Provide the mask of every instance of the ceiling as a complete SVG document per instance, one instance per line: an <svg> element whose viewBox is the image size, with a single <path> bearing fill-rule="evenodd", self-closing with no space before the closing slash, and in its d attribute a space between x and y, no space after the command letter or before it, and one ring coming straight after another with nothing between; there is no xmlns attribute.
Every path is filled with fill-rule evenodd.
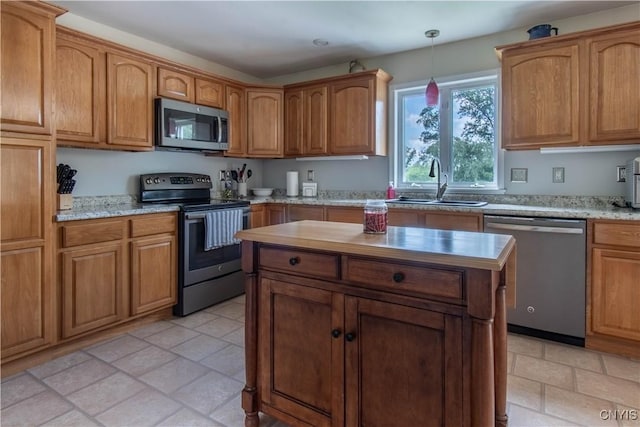
<svg viewBox="0 0 640 427"><path fill-rule="evenodd" d="M424 36L425 31L438 28L441 33L434 41L436 45L539 24L613 8L640 3L636 1L546 1L531 0L509 1L218 1L51 1L74 14L197 56L260 78L268 78L330 65L344 63L356 58L364 58L431 46L431 40ZM311 42L315 39L325 39L329 45L317 46Z"/></svg>

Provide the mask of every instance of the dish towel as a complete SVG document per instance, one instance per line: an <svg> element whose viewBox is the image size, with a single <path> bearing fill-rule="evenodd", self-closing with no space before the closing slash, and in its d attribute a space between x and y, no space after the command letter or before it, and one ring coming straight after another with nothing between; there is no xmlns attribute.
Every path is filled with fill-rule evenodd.
<svg viewBox="0 0 640 427"><path fill-rule="evenodd" d="M235 233L243 228L243 209L221 209L206 212L204 222L205 233L204 246L205 251L225 246L239 243L241 241L234 237Z"/></svg>

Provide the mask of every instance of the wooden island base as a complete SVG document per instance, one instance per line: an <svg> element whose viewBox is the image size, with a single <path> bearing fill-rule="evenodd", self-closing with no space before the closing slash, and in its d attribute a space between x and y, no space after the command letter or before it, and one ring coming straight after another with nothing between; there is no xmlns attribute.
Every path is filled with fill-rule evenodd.
<svg viewBox="0 0 640 427"><path fill-rule="evenodd" d="M476 427L507 426L506 403L506 299L512 299L515 273L515 240L511 236L390 226L386 235L366 235L359 224L301 221L241 231L236 235L242 239L243 269L246 274L246 384L242 394L242 406L246 413L245 427L259 427L259 411L293 426L335 427L340 426L455 426Z"/></svg>

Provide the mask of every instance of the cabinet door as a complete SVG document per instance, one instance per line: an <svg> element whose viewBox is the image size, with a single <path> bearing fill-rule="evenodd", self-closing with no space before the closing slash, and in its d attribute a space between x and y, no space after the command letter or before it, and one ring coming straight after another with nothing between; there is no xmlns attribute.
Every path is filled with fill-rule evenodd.
<svg viewBox="0 0 640 427"><path fill-rule="evenodd" d="M502 98L503 148L510 149L535 148L557 145L579 145L580 103L585 103L586 99L580 99L580 82L579 45L577 41L565 45L532 49L504 53L502 63Z"/></svg>
<svg viewBox="0 0 640 427"><path fill-rule="evenodd" d="M61 253L62 307L62 336L66 338L117 322L127 316L124 301L124 256L123 245L119 242L86 249L73 250Z"/></svg>
<svg viewBox="0 0 640 427"><path fill-rule="evenodd" d="M216 108L225 109L225 94L224 85L222 82L206 79L195 78L195 103L197 104L210 106Z"/></svg>
<svg viewBox="0 0 640 427"><path fill-rule="evenodd" d="M296 414L296 418L316 427L343 426L343 390L344 336L342 332L344 299L342 295L291 283L262 278L260 285L260 297L261 313L259 362L262 368L261 397L266 404L288 414Z"/></svg>
<svg viewBox="0 0 640 427"><path fill-rule="evenodd" d="M55 328L52 316L54 299L52 273L52 245L53 237L51 231L53 180L51 165L52 161L49 140L36 140L4 138L0 141L0 214L2 258L0 269L2 275L1 286L2 359L48 344L52 341Z"/></svg>
<svg viewBox="0 0 640 427"><path fill-rule="evenodd" d="M176 280L177 273L176 269L177 257L175 235L137 239L131 242L131 314L135 315L175 304L177 287Z"/></svg>
<svg viewBox="0 0 640 427"><path fill-rule="evenodd" d="M459 317L382 302L351 297L345 297L345 376L346 426L408 426L412 425L431 426L462 426L463 411L462 322Z"/></svg>
<svg viewBox="0 0 640 427"><path fill-rule="evenodd" d="M589 90L590 115L588 120L590 142L605 143L620 143L626 140L630 143L636 143L640 137L640 30L617 34L611 34L587 40L590 55Z"/></svg>
<svg viewBox="0 0 640 427"><path fill-rule="evenodd" d="M469 214L449 212L436 212L430 211L425 213L425 226L429 228L464 231L471 231L478 232L482 230L482 214Z"/></svg>
<svg viewBox="0 0 640 427"><path fill-rule="evenodd" d="M58 36L57 40L55 89L56 93L56 136L58 140L73 141L88 143L88 147L106 140L106 76L105 53L100 51L97 47L68 40Z"/></svg>
<svg viewBox="0 0 640 427"><path fill-rule="evenodd" d="M283 115L283 91L270 89L251 89L247 91L247 155L253 157L283 157L283 135L282 131Z"/></svg>
<svg viewBox="0 0 640 427"><path fill-rule="evenodd" d="M328 139L327 135L328 129L328 90L327 86L320 86L304 90L304 153L314 155L328 154Z"/></svg>
<svg viewBox="0 0 640 427"><path fill-rule="evenodd" d="M325 220L335 222L358 223L363 223L364 219L364 212L362 208L348 207L332 207L330 206L326 208Z"/></svg>
<svg viewBox="0 0 640 427"><path fill-rule="evenodd" d="M194 77L186 74L175 71L162 68L158 68L157 85L158 96L170 98L185 102L194 103Z"/></svg>
<svg viewBox="0 0 640 427"><path fill-rule="evenodd" d="M51 134L52 93L55 26L53 14L38 13L28 5L21 5L22 2L3 2L1 13L1 69L0 90L2 106L0 116L0 126L1 130L42 134Z"/></svg>
<svg viewBox="0 0 640 427"><path fill-rule="evenodd" d="M273 205L267 205L266 210L266 215L267 225L281 224L287 222L286 213L286 205L280 205L277 204Z"/></svg>
<svg viewBox="0 0 640 427"><path fill-rule="evenodd" d="M228 149L225 153L226 156L246 157L246 98L245 91L242 87L226 85L226 103L229 114L229 140Z"/></svg>
<svg viewBox="0 0 640 427"><path fill-rule="evenodd" d="M640 311L637 306L640 296L640 252L593 248L592 253L591 312L591 330L596 333L640 342Z"/></svg>
<svg viewBox="0 0 640 427"><path fill-rule="evenodd" d="M331 131L329 151L333 154L343 155L356 154L374 154L375 120L373 113L375 106L375 79L372 75L341 82L337 82L330 85L330 127Z"/></svg>
<svg viewBox="0 0 640 427"><path fill-rule="evenodd" d="M321 206L304 206L290 205L288 208L288 222L304 220L309 220L324 221L324 208Z"/></svg>
<svg viewBox="0 0 640 427"><path fill-rule="evenodd" d="M287 156L303 155L304 132L303 95L303 90L290 90L285 92L284 99L284 127L285 131L284 136L284 155Z"/></svg>
<svg viewBox="0 0 640 427"><path fill-rule="evenodd" d="M423 226L422 214L416 210L408 210L390 209L388 213L388 224L394 226L401 226L412 227Z"/></svg>
<svg viewBox="0 0 640 427"><path fill-rule="evenodd" d="M265 219L265 209L264 205L252 205L250 209L250 223L249 221L250 228L256 228L261 227L267 225Z"/></svg>
<svg viewBox="0 0 640 427"><path fill-rule="evenodd" d="M153 66L149 63L114 54L108 52L107 57L108 66L107 81L108 128L108 144L152 149L153 145L153 95L154 71Z"/></svg>

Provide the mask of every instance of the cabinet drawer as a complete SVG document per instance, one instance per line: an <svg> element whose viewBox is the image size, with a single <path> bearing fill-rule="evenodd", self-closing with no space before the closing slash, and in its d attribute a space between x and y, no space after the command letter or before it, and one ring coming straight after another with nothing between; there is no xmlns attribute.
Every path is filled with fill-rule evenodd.
<svg viewBox="0 0 640 427"><path fill-rule="evenodd" d="M327 254L267 247L261 247L259 252L260 266L262 268L272 269L318 277L332 279L339 279L339 259L338 255Z"/></svg>
<svg viewBox="0 0 640 427"><path fill-rule="evenodd" d="M131 237L136 237L159 234L162 233L176 233L176 215L163 215L159 216L144 217L131 219Z"/></svg>
<svg viewBox="0 0 640 427"><path fill-rule="evenodd" d="M640 248L640 224L634 223L627 224L615 223L594 223L593 236L593 244L600 244L620 246L627 246Z"/></svg>
<svg viewBox="0 0 640 427"><path fill-rule="evenodd" d="M403 290L428 295L458 299L463 299L463 278L461 272L447 271L414 266L397 263L385 263L355 258L347 258L344 279L348 281L386 290L397 291Z"/></svg>
<svg viewBox="0 0 640 427"><path fill-rule="evenodd" d="M98 222L82 223L66 225L62 227L61 246L65 248L75 246L123 239L125 236L125 222L122 220L111 220L109 221L102 221Z"/></svg>

